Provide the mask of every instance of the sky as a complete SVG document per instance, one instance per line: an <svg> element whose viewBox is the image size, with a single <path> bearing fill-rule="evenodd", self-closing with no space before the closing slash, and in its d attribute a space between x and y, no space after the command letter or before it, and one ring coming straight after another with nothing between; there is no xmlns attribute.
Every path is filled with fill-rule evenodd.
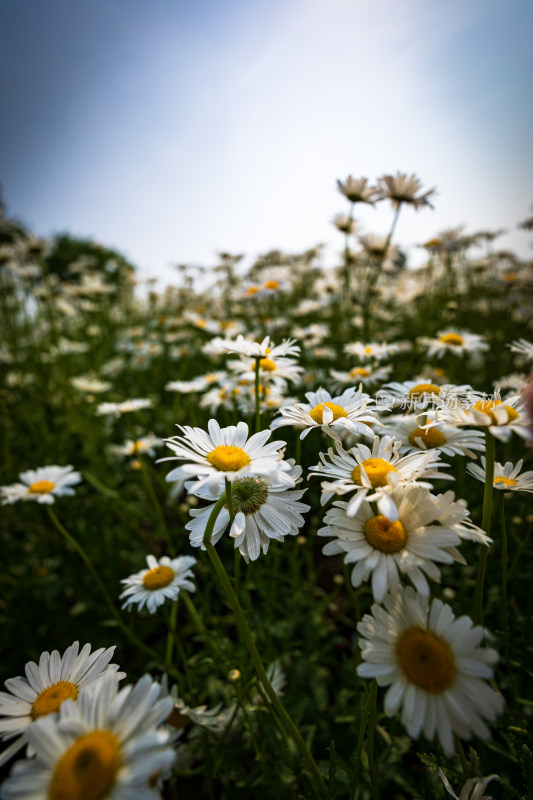
<svg viewBox="0 0 533 800"><path fill-rule="evenodd" d="M436 187L435 211L403 208L394 238L416 266L423 254L418 245L442 230L463 224L467 233L482 229L509 229L496 243L531 259L531 236L515 227L529 215L533 197L533 50L530 45L533 6L529 0L161 0L0 0L0 179L7 210L41 236L66 231L118 249L139 268L141 278L158 277L163 285L179 278L172 264L216 265L219 250L246 254L245 264L272 248L297 253L323 242L325 265L338 263L343 240L330 221L348 206L336 188L336 178L367 176L374 183L382 174L416 173L426 188ZM362 233L387 234L393 211L384 203L356 211Z"/></svg>

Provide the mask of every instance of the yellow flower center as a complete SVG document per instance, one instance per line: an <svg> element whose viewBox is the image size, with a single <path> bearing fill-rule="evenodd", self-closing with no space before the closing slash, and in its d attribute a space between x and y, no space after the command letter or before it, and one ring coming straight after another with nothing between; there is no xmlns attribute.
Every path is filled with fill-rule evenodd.
<svg viewBox="0 0 533 800"><path fill-rule="evenodd" d="M506 486L516 486L517 484L516 480L512 478L507 477L503 476L495 476L493 480L494 484L495 485L503 483Z"/></svg>
<svg viewBox="0 0 533 800"><path fill-rule="evenodd" d="M396 468L387 461L381 458L370 458L363 461L362 464L373 488L379 487L387 485L387 474L391 472L397 472ZM355 483L362 485L361 476L361 466L356 466L352 472L352 478Z"/></svg>
<svg viewBox="0 0 533 800"><path fill-rule="evenodd" d="M41 480L31 484L28 491L33 494L45 494L51 492L55 487L55 483L51 481L47 480Z"/></svg>
<svg viewBox="0 0 533 800"><path fill-rule="evenodd" d="M435 428L431 428L425 429L418 427L409 434L409 441L413 446L418 447L417 439L421 440L425 447L429 449L438 447L446 443L446 438L443 433Z"/></svg>
<svg viewBox="0 0 533 800"><path fill-rule="evenodd" d="M264 283L264 288L268 289L275 290L279 289L279 284L277 281L273 280L269 280Z"/></svg>
<svg viewBox="0 0 533 800"><path fill-rule="evenodd" d="M364 529L364 535L370 545L376 549L386 553L393 553L397 552L403 548L407 539L407 535L401 521L392 521L382 515L371 517L366 523Z"/></svg>
<svg viewBox="0 0 533 800"><path fill-rule="evenodd" d="M328 402L319 404L308 413L316 423L321 424L323 423L323 409L325 407L331 410L333 414L333 422L340 418L347 418L347 412L341 407L331 402Z"/></svg>
<svg viewBox="0 0 533 800"><path fill-rule="evenodd" d="M434 394L438 395L441 390L439 386L429 383L422 383L416 385L408 391L409 396L415 398L422 395L427 394L427 395Z"/></svg>
<svg viewBox="0 0 533 800"><path fill-rule="evenodd" d="M396 644L396 656L400 667L409 682L430 693L440 693L450 687L453 682L455 674L455 661L448 643L440 637L428 630L412 627L402 632Z"/></svg>
<svg viewBox="0 0 533 800"><path fill-rule="evenodd" d="M198 319L197 319L195 323L197 327L204 328L205 328L207 323L206 322L204 319L200 318Z"/></svg>
<svg viewBox="0 0 533 800"><path fill-rule="evenodd" d="M233 472L241 469L250 463L250 458L242 448L232 445L219 445L207 455L207 461L218 470L226 472Z"/></svg>
<svg viewBox="0 0 533 800"><path fill-rule="evenodd" d="M268 372L272 372L277 370L277 366L273 360L268 358L260 358L259 361L259 366L260 370ZM250 368L251 370L255 370L255 361L251 363Z"/></svg>
<svg viewBox="0 0 533 800"><path fill-rule="evenodd" d="M247 295L252 296L256 294L259 290L259 287L257 286L251 286L247 289L246 293Z"/></svg>
<svg viewBox="0 0 533 800"><path fill-rule="evenodd" d="M370 371L367 369L360 367L355 367L350 371L349 376L351 378L355 378L360 377L362 378L367 377L370 375Z"/></svg>
<svg viewBox="0 0 533 800"><path fill-rule="evenodd" d="M371 354L373 350L374 349L370 346L366 346L364 349L364 353L367 354Z"/></svg>
<svg viewBox="0 0 533 800"><path fill-rule="evenodd" d="M439 339L440 342L454 346L459 346L463 344L463 337L456 333L447 333L441 336Z"/></svg>
<svg viewBox="0 0 533 800"><path fill-rule="evenodd" d="M48 793L49 800L102 800L107 797L113 788L121 762L121 752L117 737L109 730L95 730L81 736L69 747L56 764L50 783Z"/></svg>
<svg viewBox="0 0 533 800"><path fill-rule="evenodd" d="M68 699L76 700L78 695L78 690L76 685L68 681L60 681L44 689L37 697L33 703L30 714L33 720L46 715L57 712L64 701Z"/></svg>
<svg viewBox="0 0 533 800"><path fill-rule="evenodd" d="M149 591L155 591L169 585L174 580L175 574L174 570L170 567L165 565L159 566L151 569L143 576L143 587Z"/></svg>
<svg viewBox="0 0 533 800"><path fill-rule="evenodd" d="M507 415L507 422L513 421L519 418L519 413L513 408L502 403L501 401L488 399L489 400L478 400L471 408L488 415L494 424L498 424L496 417L492 411L493 408L498 405L503 405Z"/></svg>

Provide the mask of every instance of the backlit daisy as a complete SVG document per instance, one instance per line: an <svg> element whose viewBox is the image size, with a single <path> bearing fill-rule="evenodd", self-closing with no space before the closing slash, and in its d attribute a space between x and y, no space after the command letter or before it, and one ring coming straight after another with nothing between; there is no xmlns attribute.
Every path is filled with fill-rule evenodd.
<svg viewBox="0 0 533 800"><path fill-rule="evenodd" d="M367 178L354 179L350 174L344 182L337 180L337 185L339 190L350 202L355 203L360 202L373 205L378 197L378 193L376 188L371 186L367 186L368 180Z"/></svg>
<svg viewBox="0 0 533 800"><path fill-rule="evenodd" d="M18 761L2 788L2 795L5 800L113 800L160 800L160 792L156 784L159 775L167 773L175 758L174 750L168 746L170 732L161 726L172 711L173 701L168 697L159 699L160 687L147 674L134 685L118 690L118 682L114 676L105 677L93 691L81 690L77 703L68 700L61 707L60 712L36 721L26 733L36 753L35 759Z"/></svg>
<svg viewBox="0 0 533 800"><path fill-rule="evenodd" d="M358 625L363 662L357 668L358 675L365 678L375 678L379 686L388 686L384 706L387 715L392 716L401 710L401 719L410 736L416 740L422 732L431 741L437 735L447 755L455 753L453 734L468 740L473 734L482 739L489 738L490 732L484 720L492 722L503 711L504 699L486 682L493 677L492 667L499 658L493 649L479 647L484 635L482 626L474 626L469 616L455 618L450 606L435 598L430 606L427 598L417 594L409 586L385 597L384 608L376 604L372 608L372 615L366 615Z"/></svg>
<svg viewBox="0 0 533 800"><path fill-rule="evenodd" d="M385 175L378 179L378 194L380 198L386 199L390 200L394 208L398 208L401 204L405 203L414 206L415 210L425 207L433 208L432 204L429 202L429 198L435 193L435 189L431 189L422 194L419 194L422 186L421 182L415 174L408 175L398 171L394 176L390 175Z"/></svg>
<svg viewBox="0 0 533 800"><path fill-rule="evenodd" d="M255 561L261 553L267 554L271 540L284 541L285 536L297 534L304 521L303 516L311 507L299 501L306 490L287 490L287 486L273 478L270 484L256 476L247 476L232 483L232 496L235 515L229 534L234 540L234 544L246 561ZM206 487L195 495L213 502L202 509L192 509L190 513L192 518L185 526L190 532L190 544L195 547L201 546L206 525L214 505L220 494L211 491ZM225 505L217 517L211 541L214 545L221 537L229 522L229 511ZM301 481L302 468L290 460L288 474L295 485Z"/></svg>
<svg viewBox="0 0 533 800"><path fill-rule="evenodd" d="M527 471L520 474L524 461L521 459L514 465L511 461L507 462L503 465L498 462L494 462L494 475L493 482L494 488L505 492L516 491L520 491L533 492L533 471ZM467 465L467 470L470 474L483 483L485 483L486 475L486 459L482 457L482 466L471 464Z"/></svg>
<svg viewBox="0 0 533 800"><path fill-rule="evenodd" d="M74 491L71 487L79 483L82 479L81 474L75 471L73 466L60 467L62 466L53 466L41 467L34 470L28 470L20 474L20 482L9 486L0 487L0 492L2 499L2 505L15 503L19 500L26 500L35 501L42 504L54 504L56 496L74 496Z"/></svg>
<svg viewBox="0 0 533 800"><path fill-rule="evenodd" d="M337 500L323 518L326 525L317 532L319 536L336 538L323 547L324 555L334 555L345 553L345 564L355 564L351 574L352 585L357 588L371 577L372 592L377 602L381 602L387 592L395 593L400 585L400 573L407 575L418 591L427 596L430 591L426 576L435 581L440 582L440 571L436 564L449 564L456 560L456 551L451 549L461 542L457 531L436 523L436 505L428 489L417 486L397 488L393 493L393 500L397 509L397 519L392 519L382 513L376 514L369 503L364 503L353 518L347 515L347 503Z"/></svg>
<svg viewBox="0 0 533 800"><path fill-rule="evenodd" d="M400 442L392 437L386 436L380 439L377 435L373 440L372 449L361 443L346 451L337 443L335 453L329 448L326 456L320 452L320 464L310 468L310 475L323 476L329 479L323 490L321 501L324 505L333 493L344 495L355 492L347 507L348 516L356 514L365 499L369 501L377 501L381 512L395 519L397 512L391 497L391 492L394 487L413 483L429 488L433 488L427 479L452 479L448 474L437 471L439 467L448 467L440 461L438 453L416 451L400 458L399 452Z"/></svg>
<svg viewBox="0 0 533 800"><path fill-rule="evenodd" d="M276 429L282 426L290 425L298 429L303 429L299 438L303 439L313 428L320 428L329 435L338 439L338 433L349 432L355 434L374 435L369 425L381 425L374 411L368 408L369 403L374 403L367 394L363 393L361 388L357 391L353 388L346 389L341 395L332 397L327 390L321 388L314 392L306 392L307 403L298 403L294 405L282 407L280 411L281 416L276 417L271 424L271 429Z"/></svg>
<svg viewBox="0 0 533 800"><path fill-rule="evenodd" d="M175 600L178 596L181 589L194 593L196 586L192 583L193 573L191 568L196 562L196 558L189 556L183 556L172 559L166 556L157 559L152 555L148 555L146 559L148 568L136 573L121 581L126 587L120 596L121 599L126 598L122 607L127 608L137 603L139 611L145 606L152 615L167 600Z"/></svg>
<svg viewBox="0 0 533 800"><path fill-rule="evenodd" d="M279 450L287 444L283 441L276 441L265 444L271 435L271 430L261 431L248 438L248 425L241 421L236 425L221 429L216 419L211 419L208 424L208 433L201 429L187 426L178 426L184 435L169 438L165 441L175 455L159 461L182 460L187 462L172 470L166 477L166 481L180 481L196 475L199 479L191 485L190 491L194 492L206 484L215 490L225 479L233 481L248 475L259 476L268 480L275 475L278 480L288 486L293 486L292 479L287 475L288 469L287 463L281 461Z"/></svg>
<svg viewBox="0 0 533 800"><path fill-rule="evenodd" d="M482 335L470 333L469 331L450 329L452 328L438 332L436 338L426 337L418 337L419 344L426 348L427 352L430 357L434 356L441 357L448 353L453 353L459 356L463 356L466 354L477 354L486 351L490 348Z"/></svg>
<svg viewBox="0 0 533 800"><path fill-rule="evenodd" d="M51 654L44 652L40 655L39 663L28 662L25 667L26 677L16 677L4 681L8 692L0 692L0 735L3 740L15 739L0 756L0 765L5 763L27 743L26 731L34 721L49 714L57 712L64 701L68 699L76 700L80 690L92 686L108 673L116 674L117 679L125 677L125 673L117 673L118 665L109 663L114 653L115 647L101 648L91 653L91 645L86 643L80 652L78 642L74 642L61 657L56 649ZM35 751L30 747L28 751L31 756Z"/></svg>

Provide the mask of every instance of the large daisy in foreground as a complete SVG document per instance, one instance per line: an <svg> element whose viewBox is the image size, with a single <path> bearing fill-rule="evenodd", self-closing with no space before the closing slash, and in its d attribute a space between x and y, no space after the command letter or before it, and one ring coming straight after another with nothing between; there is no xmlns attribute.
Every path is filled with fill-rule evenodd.
<svg viewBox="0 0 533 800"><path fill-rule="evenodd" d="M161 459L159 461L178 460L186 461L183 465L175 468L166 476L166 481L181 481L195 476L200 479L191 484L190 489L193 493L206 484L214 490L226 479L232 482L248 475L258 476L269 479L275 475L278 480L289 486L294 486L294 481L288 474L290 466L281 460L280 450L287 442L276 441L265 444L271 435L271 430L261 431L248 438L248 425L241 421L236 425L221 429L216 419L210 419L207 432L200 428L194 428L187 426L178 426L184 435L165 440L169 448L175 452L174 456Z"/></svg>
<svg viewBox="0 0 533 800"><path fill-rule="evenodd" d="M116 678L110 675L100 683L94 694L82 689L77 703L65 701L58 716L54 714L37 721L28 732L28 737L36 753L36 758L17 762L10 776L3 784L2 793L4 800L144 800L160 800L160 792L157 786L159 776L168 772L175 758L174 750L168 746L170 733L160 727L172 711L174 701L169 697L159 699L160 687L147 674L134 686L128 686L119 691Z"/></svg>
<svg viewBox="0 0 533 800"><path fill-rule="evenodd" d="M504 703L502 696L489 686L487 681L493 677L492 667L499 659L495 650L479 646L483 638L483 629L466 616L455 618L450 606L435 598L430 607L428 599L416 594L412 588L400 589L393 595L387 595L384 601L385 609L376 604L357 626L363 661L357 668L358 676L376 679L379 686L389 686L385 698L385 713L391 717L401 709L401 720L411 737L417 739L422 732L431 741L437 736L448 755L455 753L453 734L468 740L473 734L483 739L489 738L490 733L485 720L492 722L503 711Z"/></svg>

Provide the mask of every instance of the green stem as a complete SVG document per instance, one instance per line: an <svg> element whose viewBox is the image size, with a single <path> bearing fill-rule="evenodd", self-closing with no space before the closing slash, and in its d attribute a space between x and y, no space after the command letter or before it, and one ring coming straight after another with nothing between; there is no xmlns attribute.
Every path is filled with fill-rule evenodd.
<svg viewBox="0 0 533 800"><path fill-rule="evenodd" d="M160 524L161 530L166 540L170 556L175 558L175 551L174 547L161 505L157 497L150 474L144 461L141 455L139 453L138 458L141 465L141 469L144 483L157 515Z"/></svg>
<svg viewBox="0 0 533 800"><path fill-rule="evenodd" d="M492 502L494 471L495 445L494 439L487 429L485 432L485 456L486 460L485 469L486 469L482 516L482 529L489 537L490 535L492 508ZM475 612L474 624L483 625L483 593L487 564L489 550L488 546L482 546L479 560L474 604Z"/></svg>
<svg viewBox="0 0 533 800"><path fill-rule="evenodd" d="M374 759L374 733L376 717L377 695L377 681L373 679L370 691L372 696L371 701L369 719L367 738L367 753L371 778L372 789L374 800L379 800L379 795L378 791L376 769Z"/></svg>
<svg viewBox="0 0 533 800"><path fill-rule="evenodd" d="M374 679L370 686L363 709L354 759L354 770L352 778L352 785L354 788L354 800L358 797L359 793L359 786L358 786L362 752L366 729L372 706L374 702L373 697L373 692L377 692L377 684ZM376 687L374 691L374 686Z"/></svg>
<svg viewBox="0 0 533 800"><path fill-rule="evenodd" d="M215 518L213 518L215 507L208 521L203 541L212 564L234 614L236 623L239 633L247 648L257 674L272 705L295 742L312 774L321 797L328 800L329 796L322 776L297 727L279 699L270 682L239 602L225 569L215 549L210 540ZM220 505L218 511L223 506L219 499Z"/></svg>
<svg viewBox="0 0 533 800"><path fill-rule="evenodd" d="M188 592L184 591L182 594L184 602L191 617L195 626L196 630L198 634L203 635L206 629L190 596Z"/></svg>
<svg viewBox="0 0 533 800"><path fill-rule="evenodd" d="M505 515L505 507L504 492L500 490L500 512L501 534L501 543L502 551L501 555L502 561L502 611L504 639L504 650L506 660L508 660L509 638L508 615L508 542Z"/></svg>
<svg viewBox="0 0 533 800"><path fill-rule="evenodd" d="M232 490L231 483L226 477L225 480L225 493L228 509L230 520L230 525L232 524L235 516L234 510Z"/></svg>
<svg viewBox="0 0 533 800"><path fill-rule="evenodd" d="M255 433L259 432L261 428L260 413L260 395L259 391L260 381L260 363L261 357L256 355L255 360L255 383L254 387L255 397Z"/></svg>
<svg viewBox="0 0 533 800"><path fill-rule="evenodd" d="M165 659L165 666L172 667L173 645L175 633L177 618L178 603L177 599L172 602L170 613L168 620L168 628Z"/></svg>

